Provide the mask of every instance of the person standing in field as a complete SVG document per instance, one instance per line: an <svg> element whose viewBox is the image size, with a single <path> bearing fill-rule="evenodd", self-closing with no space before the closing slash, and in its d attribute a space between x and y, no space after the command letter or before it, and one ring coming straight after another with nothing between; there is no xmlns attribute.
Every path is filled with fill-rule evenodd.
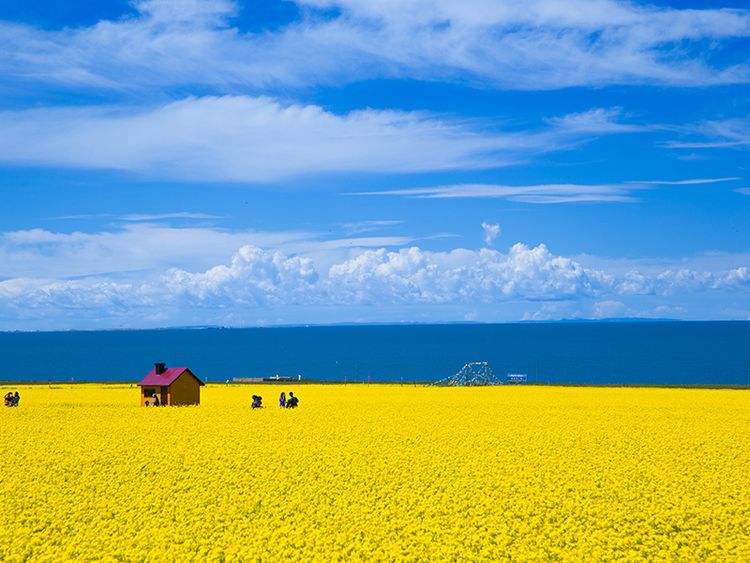
<svg viewBox="0 0 750 563"><path fill-rule="evenodd" d="M285 392L282 391L280 395L279 402L279 407L281 408L285 408L286 404L286 397Z"/></svg>
<svg viewBox="0 0 750 563"><path fill-rule="evenodd" d="M296 408L298 405L298 398L294 396L293 392L289 392L289 398L286 403L286 408Z"/></svg>

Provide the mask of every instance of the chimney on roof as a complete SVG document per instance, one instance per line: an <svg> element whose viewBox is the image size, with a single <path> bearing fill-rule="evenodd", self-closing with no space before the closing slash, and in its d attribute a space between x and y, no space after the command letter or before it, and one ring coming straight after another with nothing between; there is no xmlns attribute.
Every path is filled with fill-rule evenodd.
<svg viewBox="0 0 750 563"><path fill-rule="evenodd" d="M155 371L156 375L160 375L164 373L166 370L166 364L164 363L155 363L154 366Z"/></svg>

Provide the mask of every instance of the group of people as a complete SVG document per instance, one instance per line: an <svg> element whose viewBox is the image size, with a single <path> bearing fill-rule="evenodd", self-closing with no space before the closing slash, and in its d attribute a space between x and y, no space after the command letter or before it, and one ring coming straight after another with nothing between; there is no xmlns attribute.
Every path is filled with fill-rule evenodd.
<svg viewBox="0 0 750 563"><path fill-rule="evenodd" d="M20 396L17 391L14 393L9 391L4 397L4 406L9 407L18 407L20 400Z"/></svg>
<svg viewBox="0 0 750 563"><path fill-rule="evenodd" d="M284 392L282 392L279 399L279 408L296 408L299 402L298 398L294 396L293 392L289 392L289 397L287 398Z"/></svg>
<svg viewBox="0 0 750 563"><path fill-rule="evenodd" d="M284 392L282 392L279 399L279 408L296 408L299 402L298 398L294 396L293 392L290 392L288 399ZM258 408L262 408L262 397L258 395L252 395L252 399L251 408L254 409Z"/></svg>

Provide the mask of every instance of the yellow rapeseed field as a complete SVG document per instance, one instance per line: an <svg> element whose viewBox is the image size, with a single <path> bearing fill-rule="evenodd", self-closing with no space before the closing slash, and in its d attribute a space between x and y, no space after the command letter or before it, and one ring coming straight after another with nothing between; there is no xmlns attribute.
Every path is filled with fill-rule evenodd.
<svg viewBox="0 0 750 563"><path fill-rule="evenodd" d="M299 410L280 410L275 405L281 386L207 386L198 407L144 408L138 406L138 389L127 385L25 386L19 386L21 406L0 411L3 447L0 463L0 560L176 560L499 560L579 560L642 559L750 561L750 391L532 387L462 388L297 385L282 387L300 396ZM252 393L263 395L266 408L255 412L249 408Z"/></svg>

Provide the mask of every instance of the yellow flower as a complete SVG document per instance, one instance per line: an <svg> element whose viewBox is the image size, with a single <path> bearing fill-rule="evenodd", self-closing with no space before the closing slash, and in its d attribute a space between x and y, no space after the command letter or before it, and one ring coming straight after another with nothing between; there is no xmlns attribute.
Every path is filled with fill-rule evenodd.
<svg viewBox="0 0 750 563"><path fill-rule="evenodd" d="M466 561L564 559L599 561L613 559L750 560L750 489L746 484L750 455L750 395L742 391L536 387L455 389L393 386L292 386L302 403L296 411L267 408L251 412L248 398L255 393L271 399L282 387L206 386L199 407L139 408L137 391L126 385L24 386L22 407L0 411L3 446L0 462L0 560L216 561L321 560Z"/></svg>

